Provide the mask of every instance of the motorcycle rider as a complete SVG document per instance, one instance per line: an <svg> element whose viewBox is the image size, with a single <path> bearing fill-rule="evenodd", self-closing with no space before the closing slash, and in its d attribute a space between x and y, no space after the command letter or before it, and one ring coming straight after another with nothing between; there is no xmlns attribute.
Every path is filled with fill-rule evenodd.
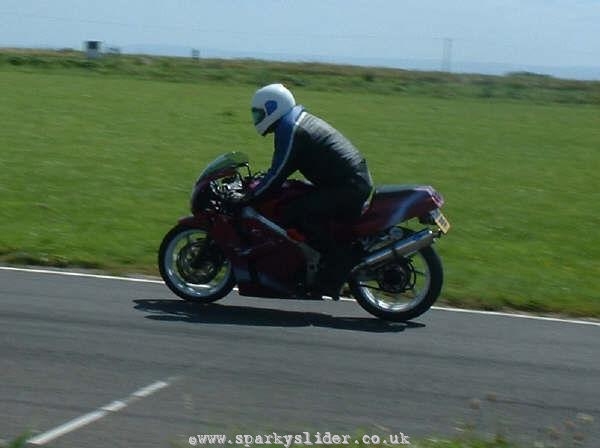
<svg viewBox="0 0 600 448"><path fill-rule="evenodd" d="M373 182L365 159L349 140L325 121L309 113L302 105L298 105L292 93L283 84L270 84L257 90L252 98L251 109L254 125L258 133L263 136L274 132L274 152L270 169L250 193L247 200L251 202L258 201L282 184L291 174L298 171L315 186L314 190L292 201L283 211L285 227L295 226L306 236L308 244L320 252L322 265L315 284L320 289L312 293L317 296L324 294L337 298L352 264L351 248L339 246L328 232L326 224L333 219L349 221L357 219L368 208L373 192Z"/></svg>

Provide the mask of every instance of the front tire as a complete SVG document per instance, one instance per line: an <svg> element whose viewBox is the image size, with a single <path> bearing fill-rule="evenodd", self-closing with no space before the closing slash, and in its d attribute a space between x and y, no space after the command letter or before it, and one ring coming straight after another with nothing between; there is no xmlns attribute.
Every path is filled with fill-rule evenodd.
<svg viewBox="0 0 600 448"><path fill-rule="evenodd" d="M205 230L180 224L169 231L164 237L159 249L158 259L159 269L161 276L170 290L183 299L201 303L210 303L218 300L229 294L235 285L235 278L231 264Z"/></svg>
<svg viewBox="0 0 600 448"><path fill-rule="evenodd" d="M388 321L404 322L415 318L428 311L440 294L443 282L443 270L441 261L438 255L432 247L425 247L408 257L389 263L375 271L364 274L358 274L349 280L349 285L352 293L360 306L373 315Z"/></svg>

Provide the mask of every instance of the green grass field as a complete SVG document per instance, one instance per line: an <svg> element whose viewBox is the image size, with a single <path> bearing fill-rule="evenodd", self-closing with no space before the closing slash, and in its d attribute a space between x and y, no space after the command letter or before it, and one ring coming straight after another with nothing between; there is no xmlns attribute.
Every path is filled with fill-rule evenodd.
<svg viewBox="0 0 600 448"><path fill-rule="evenodd" d="M599 82L576 84L576 94L566 101L562 89L555 98L544 96L553 89L527 85L519 97L475 95L441 82L445 96L413 89L390 91L384 82L362 76L362 84L343 83L344 71L330 73L336 89L324 90L328 74L297 76L307 80L294 86L295 97L311 111L327 119L350 138L367 157L376 183L430 183L444 194L447 204L444 210L454 229L436 245L445 263L446 281L442 296L445 303L491 309L511 308L522 310L600 317L600 247L597 230L600 225L600 107L580 92L597 95ZM205 77L161 80L161 76L70 67L52 68L7 63L0 58L0 123L0 257L6 262L94 267L115 272L156 272L155 257L162 236L179 216L187 214L188 196L195 177L208 161L221 153L234 149L248 152L256 169L267 169L271 157L272 139L258 137L250 123L248 105L258 80L242 76L235 82L235 72L245 73L243 62L229 69L232 77L222 80ZM260 81L278 81L278 71L265 64ZM489 78L490 89L500 91L506 80Z"/></svg>

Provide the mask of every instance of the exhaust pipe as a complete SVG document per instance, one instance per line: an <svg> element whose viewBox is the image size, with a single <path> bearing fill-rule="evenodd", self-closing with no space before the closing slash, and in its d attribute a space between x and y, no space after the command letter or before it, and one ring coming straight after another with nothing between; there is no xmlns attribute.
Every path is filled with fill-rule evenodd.
<svg viewBox="0 0 600 448"><path fill-rule="evenodd" d="M421 231L370 254L361 261L352 271L355 272L367 268L373 269L383 265L394 259L403 257L415 252L424 247L431 245L436 237L440 234L429 229L425 229Z"/></svg>

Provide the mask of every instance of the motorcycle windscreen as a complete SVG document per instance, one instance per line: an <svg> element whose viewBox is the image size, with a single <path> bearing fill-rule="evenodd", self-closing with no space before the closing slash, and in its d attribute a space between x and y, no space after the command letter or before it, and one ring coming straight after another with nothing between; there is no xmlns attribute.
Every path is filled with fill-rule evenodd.
<svg viewBox="0 0 600 448"><path fill-rule="evenodd" d="M229 169L233 169L248 165L249 159L245 153L234 151L221 155L207 165L198 178L199 181L216 173L222 171Z"/></svg>

